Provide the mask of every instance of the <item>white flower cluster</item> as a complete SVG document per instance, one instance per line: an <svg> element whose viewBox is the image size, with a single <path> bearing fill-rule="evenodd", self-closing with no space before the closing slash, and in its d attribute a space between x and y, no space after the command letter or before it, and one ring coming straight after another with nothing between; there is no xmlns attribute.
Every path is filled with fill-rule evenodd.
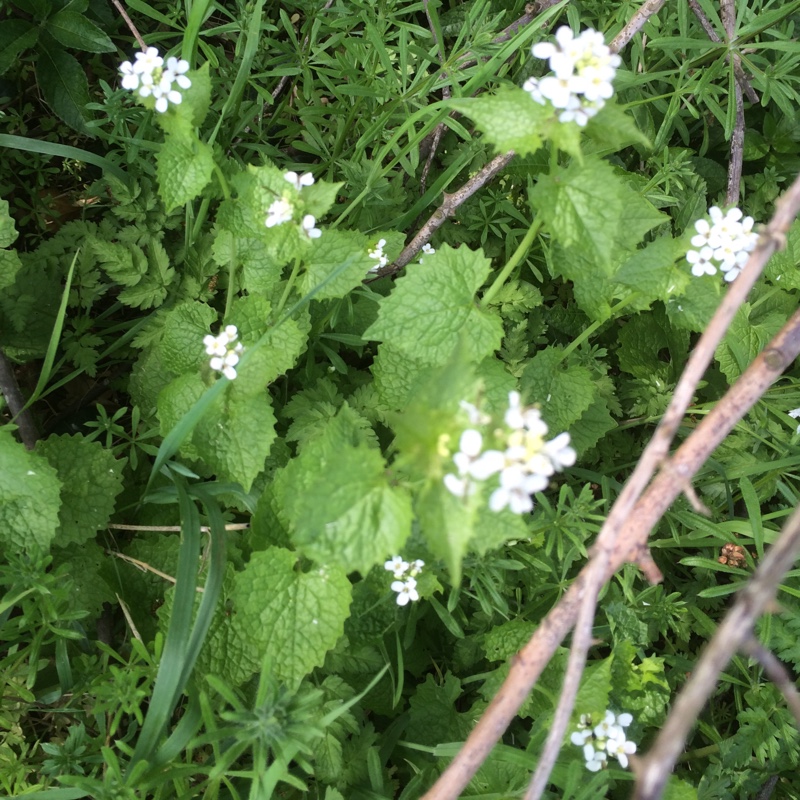
<svg viewBox="0 0 800 800"><path fill-rule="evenodd" d="M711 224L705 219L698 220L695 224L696 235L691 239L691 244L698 249L688 251L686 259L691 266L692 275L716 274L718 267L724 275L725 281L733 281L741 272L758 240L758 234L753 231L754 221L752 217L743 217L742 211L736 207L729 209L724 215L720 208L714 206L709 209Z"/></svg>
<svg viewBox="0 0 800 800"><path fill-rule="evenodd" d="M169 103L176 105L181 104L182 98L179 89L188 89L192 83L185 73L190 69L187 61L173 57L168 58L165 69L163 58L159 56L158 50L153 46L144 51L135 54L135 62L124 61L120 66L122 77L121 86L132 91L138 91L139 96L143 98L151 96L155 98L155 109L162 114L167 111Z"/></svg>
<svg viewBox="0 0 800 800"><path fill-rule="evenodd" d="M562 26L555 34L556 44L538 43L532 46L533 57L547 60L554 74L540 79L529 78L522 87L535 101L543 105L548 99L556 109L562 110L558 117L561 122L575 121L581 128L599 111L613 94L612 83L621 60L618 55L612 54L601 33L590 29L585 30L576 39L570 27Z"/></svg>
<svg viewBox="0 0 800 800"><path fill-rule="evenodd" d="M296 208L286 195L276 200L269 206L265 224L268 229L292 221ZM310 172L299 175L293 171L287 171L283 177L288 182L299 192L305 187L313 185L315 180ZM313 239L319 238L322 234L321 230L315 227L317 221L313 215L307 214L301 219L300 228L304 234Z"/></svg>
<svg viewBox="0 0 800 800"><path fill-rule="evenodd" d="M459 441L459 449L452 458L459 474L449 473L444 476L444 485L453 494L462 498L474 492L477 484L499 474L499 487L492 492L489 501L490 509L497 512L508 506L512 512L520 514L530 512L533 508L532 494L545 489L553 473L573 465L576 459L576 451L569 446L570 438L569 433L562 433L549 441L544 440L549 430L537 408L523 408L520 404L520 394L513 390L509 395L509 406L504 416L506 430L495 430L493 435L503 442L506 450L484 449L484 437L476 427L464 429ZM462 402L462 409L466 411L471 425L487 424L490 420L470 404Z"/></svg>
<svg viewBox="0 0 800 800"><path fill-rule="evenodd" d="M372 267L368 270L369 273L376 272L388 264L388 257L384 254L384 249L386 245L386 240L382 237L377 243L374 249L368 252L368 257L377 261L376 265Z"/></svg>
<svg viewBox="0 0 800 800"><path fill-rule="evenodd" d="M636 752L636 744L628 740L624 729L633 722L632 714L626 713L616 715L607 710L603 719L596 727L592 725L591 715L581 715L578 729L572 733L570 740L574 745L582 747L587 769L594 772L607 767L609 755L615 757L624 769L628 764L628 756Z"/></svg>
<svg viewBox="0 0 800 800"><path fill-rule="evenodd" d="M415 578L421 571L425 561L418 559L410 563L405 561L399 555L384 563L384 568L392 573L396 580L391 583L391 590L397 592L397 605L404 606L419 599L419 595L416 589L417 582Z"/></svg>
<svg viewBox="0 0 800 800"><path fill-rule="evenodd" d="M242 344L236 341L238 337L238 330L236 326L228 325L215 337L211 335L206 335L203 340L207 354L212 356L209 363L211 369L220 372L229 380L233 380L238 376L235 368L239 361L243 348Z"/></svg>

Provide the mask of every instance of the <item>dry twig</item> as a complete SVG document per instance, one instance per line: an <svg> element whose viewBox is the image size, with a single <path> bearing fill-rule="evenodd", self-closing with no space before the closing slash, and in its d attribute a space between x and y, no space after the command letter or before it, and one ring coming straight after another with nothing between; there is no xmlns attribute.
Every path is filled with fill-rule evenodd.
<svg viewBox="0 0 800 800"><path fill-rule="evenodd" d="M677 758L698 714L714 689L719 675L734 654L748 641L755 623L773 599L777 586L800 553L800 507L792 515L784 527L779 538L766 554L752 579L738 595L735 603L724 619L680 693L652 748L636 767L637 777L634 800L655 800L659 798ZM800 313L793 317L795 344L800 345Z"/></svg>
<svg viewBox="0 0 800 800"><path fill-rule="evenodd" d="M34 448L39 435L32 417L30 410L25 408L25 401L16 379L13 368L4 352L0 348L0 393L4 397L9 410L12 416L12 420L18 427L18 433L21 441L29 451Z"/></svg>
<svg viewBox="0 0 800 800"><path fill-rule="evenodd" d="M112 0L113 4L123 19L136 40L141 50L145 51L147 46L143 38L138 31L138 30L128 15L120 0Z"/></svg>
<svg viewBox="0 0 800 800"><path fill-rule="evenodd" d="M735 122L731 135L730 155L726 196L726 205L738 205L740 193L740 186L742 174L745 121L744 116L742 90L740 83L734 79ZM736 14L733 0L721 0L721 14L728 44L732 42L735 36L735 20ZM741 59L737 51L733 51L730 57L732 61L735 75L737 70L741 72Z"/></svg>

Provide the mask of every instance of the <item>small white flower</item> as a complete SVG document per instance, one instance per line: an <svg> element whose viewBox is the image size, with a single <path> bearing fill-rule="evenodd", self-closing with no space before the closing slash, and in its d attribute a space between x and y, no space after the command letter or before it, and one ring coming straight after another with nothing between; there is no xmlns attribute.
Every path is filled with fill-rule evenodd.
<svg viewBox="0 0 800 800"><path fill-rule="evenodd" d="M545 99L539 88L539 83L538 79L531 77L526 80L522 87L524 91L526 91L534 101L541 105L545 105Z"/></svg>
<svg viewBox="0 0 800 800"><path fill-rule="evenodd" d="M165 72L169 77L170 81L177 83L179 87L185 90L191 87L191 81L186 75L190 67L188 61L172 57L168 58Z"/></svg>
<svg viewBox="0 0 800 800"><path fill-rule="evenodd" d="M794 419L800 418L800 408L798 408L787 412L790 417ZM800 434L800 423L797 428L796 433Z"/></svg>
<svg viewBox="0 0 800 800"><path fill-rule="evenodd" d="M398 593L396 601L399 606L404 606L411 602L415 601L419 599L419 595L416 589L417 582L412 576L403 581L399 580L395 581L391 584L391 589Z"/></svg>
<svg viewBox="0 0 800 800"><path fill-rule="evenodd" d="M386 245L386 240L382 238L378 242L376 246L372 251L368 251L368 257L377 261L378 262L374 267L370 268L369 272L376 272L388 264L388 258L384 253L384 248Z"/></svg>
<svg viewBox="0 0 800 800"><path fill-rule="evenodd" d="M394 577L399 579L404 576L410 565L398 555L393 557L392 559L385 562L384 569L393 573Z"/></svg>
<svg viewBox="0 0 800 800"><path fill-rule="evenodd" d="M282 198L273 202L269 208L265 223L268 228L283 224L292 220L294 209L293 205L286 198Z"/></svg>
<svg viewBox="0 0 800 800"><path fill-rule="evenodd" d="M221 373L230 380L234 380L237 376L236 367L239 362L243 347L241 343L236 341L238 334L237 326L229 325L216 336L207 335L202 339L207 354L212 356L209 362L210 369Z"/></svg>
<svg viewBox="0 0 800 800"><path fill-rule="evenodd" d="M443 481L445 486L451 494L457 497L465 497L474 493L476 486L465 478L459 477L452 473L449 473L444 476Z"/></svg>
<svg viewBox="0 0 800 800"><path fill-rule="evenodd" d="M575 731L571 734L570 739L571 743L577 746L584 747L592 737L592 730L578 730L580 731Z"/></svg>
<svg viewBox="0 0 800 800"><path fill-rule="evenodd" d="M574 465L577 457L576 451L569 446L570 440L570 434L565 431L544 445L544 451L556 470L560 470Z"/></svg>
<svg viewBox="0 0 800 800"><path fill-rule="evenodd" d="M692 265L691 271L693 275L699 277L705 274L713 275L717 273L717 268L711 261L713 257L713 249L709 246L705 246L699 251L690 250L686 256L687 262Z"/></svg>
<svg viewBox="0 0 800 800"><path fill-rule="evenodd" d="M594 729L594 735L600 739L605 739L616 734L616 733L622 730L615 724L616 720L614 713L610 711L606 711L604 718Z"/></svg>
<svg viewBox="0 0 800 800"><path fill-rule="evenodd" d="M319 238L322 234L321 230L315 227L316 220L314 216L310 215L305 215L302 220L301 226L306 235L310 238L314 239Z"/></svg>
<svg viewBox="0 0 800 800"><path fill-rule="evenodd" d="M159 55L157 48L153 47L149 47L145 50L135 54L135 61L132 69L137 73L142 74L152 74L163 66L163 59Z"/></svg>
<svg viewBox="0 0 800 800"><path fill-rule="evenodd" d="M283 176L285 180L293 185L299 193L303 187L314 185L314 176L310 173L305 173L301 175L293 171L288 171Z"/></svg>
<svg viewBox="0 0 800 800"><path fill-rule="evenodd" d="M422 248L422 253L426 255L431 255L435 253L435 249L429 244L431 243L426 243ZM419 262L421 265L423 262L423 257L420 257Z"/></svg>
<svg viewBox="0 0 800 800"><path fill-rule="evenodd" d="M121 83L122 87L128 90L135 90L139 87L140 79L139 75L134 68L130 61L124 61L120 66L120 71L123 76Z"/></svg>
<svg viewBox="0 0 800 800"><path fill-rule="evenodd" d="M421 571L425 564L424 560L417 559L410 563L409 575L412 577L416 577Z"/></svg>
<svg viewBox="0 0 800 800"><path fill-rule="evenodd" d="M586 768L595 773L608 765L603 751L595 750L591 743L587 743L584 747L584 757L586 761Z"/></svg>
<svg viewBox="0 0 800 800"><path fill-rule="evenodd" d="M616 757L623 769L628 766L628 755L634 754L637 748L634 742L627 740L623 731L620 728L618 734L606 741L606 750L608 754Z"/></svg>

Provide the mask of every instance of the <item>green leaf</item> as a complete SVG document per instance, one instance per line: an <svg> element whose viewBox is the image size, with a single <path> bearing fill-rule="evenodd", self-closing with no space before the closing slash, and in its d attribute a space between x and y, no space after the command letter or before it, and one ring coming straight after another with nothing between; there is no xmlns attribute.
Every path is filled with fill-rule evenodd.
<svg viewBox="0 0 800 800"><path fill-rule="evenodd" d="M88 241L92 251L107 274L116 282L125 286L133 286L140 282L148 268L147 258L141 248L134 244L121 244L102 240L98 238L94 238Z"/></svg>
<svg viewBox="0 0 800 800"><path fill-rule="evenodd" d="M319 563L340 565L347 572L358 571L365 574L374 566L400 550L411 532L411 503L405 489L390 486L384 460L379 450L364 433L365 423L345 404L320 434L305 442L298 457L288 464L276 488L285 513L292 526L291 537L300 552Z"/></svg>
<svg viewBox="0 0 800 800"><path fill-rule="evenodd" d="M483 647L487 660L492 661L505 661L521 650L524 645L528 642L537 626L528 620L515 619L501 624L490 629L484 638Z"/></svg>
<svg viewBox="0 0 800 800"><path fill-rule="evenodd" d="M642 301L637 300L637 308L649 307L654 300L667 302L670 298L684 294L692 278L686 271L676 267L675 262L685 257L685 246L683 242L669 237L662 237L648 244L643 249L636 251L620 268L615 275L617 282L642 294Z"/></svg>
<svg viewBox="0 0 800 800"><path fill-rule="evenodd" d="M35 45L39 34L39 29L28 21L19 19L5 19L0 26L0 76L4 73L16 62L18 54Z"/></svg>
<svg viewBox="0 0 800 800"><path fill-rule="evenodd" d="M604 106L594 117L590 118L585 130L589 143L583 148L588 151L595 150L602 153L615 152L632 145L638 145L646 150L650 150L653 146L648 137L641 132L632 116L612 99L606 102Z"/></svg>
<svg viewBox="0 0 800 800"><path fill-rule="evenodd" d="M511 150L522 156L535 153L542 145L548 135L558 123L556 114L551 106L541 105L532 100L528 93L518 88L514 87L492 96L459 99L451 101L451 105L474 120L478 128L498 151L505 152Z"/></svg>
<svg viewBox="0 0 800 800"><path fill-rule="evenodd" d="M211 148L194 136L190 138L174 134L167 136L163 146L157 156L157 174L160 195L164 203L167 213L187 203L199 195L209 182L214 168L213 154Z"/></svg>
<svg viewBox="0 0 800 800"><path fill-rule="evenodd" d="M462 741L470 731L472 724L469 714L456 711L456 703L461 695L461 682L453 673L447 672L441 685L437 684L433 675L428 674L424 682L419 685L413 697L409 700L410 714L408 725L404 733L404 738L415 743L435 746L444 742Z"/></svg>
<svg viewBox="0 0 800 800"><path fill-rule="evenodd" d="M585 158L583 165L576 161L552 175L542 175L530 193L530 202L539 213L558 242L565 247L576 246L590 259L601 265L611 265L615 252L615 234L624 216L623 196L626 188L622 180L608 163L595 156Z"/></svg>
<svg viewBox="0 0 800 800"><path fill-rule="evenodd" d="M66 47L94 53L111 52L117 49L109 37L83 14L69 9L63 9L47 19L45 27L48 33L61 44Z"/></svg>
<svg viewBox="0 0 800 800"><path fill-rule="evenodd" d="M672 775L670 777L662 795L662 800L698 800L698 793L696 788Z"/></svg>
<svg viewBox="0 0 800 800"><path fill-rule="evenodd" d="M551 434L569 431L571 427L590 406L595 398L596 384L592 373L587 367L569 363L569 359L563 358L560 348L548 347L536 354L528 363L520 379L520 389L528 403L537 403L541 409L542 417L547 424Z"/></svg>
<svg viewBox="0 0 800 800"><path fill-rule="evenodd" d="M114 510L116 497L122 489L122 472L125 464L124 460L118 460L98 442L88 440L81 436L62 435L50 437L37 443L36 452L44 456L56 471L62 483L59 526L54 543L61 547L76 544L80 545L93 538L98 531L105 528Z"/></svg>
<svg viewBox="0 0 800 800"><path fill-rule="evenodd" d="M189 301L167 310L164 317L162 338L158 346L161 362L169 369L177 374L198 370L204 362L208 361L202 342L204 336L209 334L212 324L217 320L217 312L205 303Z"/></svg>
<svg viewBox="0 0 800 800"><path fill-rule="evenodd" d="M745 303L737 311L725 336L715 352L715 357L730 384L734 382L786 322L786 315L776 311L771 311L765 314L760 313L749 303Z"/></svg>
<svg viewBox="0 0 800 800"><path fill-rule="evenodd" d="M157 122L165 133L182 135L186 131L191 131L200 126L207 114L211 104L211 83L209 73L209 65L206 61L200 68L188 72L187 76L191 82L191 86L185 90L181 90L181 102L178 106L170 105L167 112L156 116Z"/></svg>
<svg viewBox="0 0 800 800"><path fill-rule="evenodd" d="M310 291L343 264L348 263L347 268L315 295L314 300L321 300L346 296L349 291L362 283L366 274L376 264L367 254L367 237L356 231L331 230L312 242L311 251L306 261L305 272L300 282L300 292L304 294Z"/></svg>
<svg viewBox="0 0 800 800"><path fill-rule="evenodd" d="M16 229L15 223L9 212L9 206L8 202L4 200L0 200L0 247L4 248L8 248L15 242L19 235Z"/></svg>
<svg viewBox="0 0 800 800"><path fill-rule="evenodd" d="M8 552L23 553L37 547L46 553L56 533L59 522L59 517L61 482L56 471L43 456L36 452L30 452L21 444L14 440L7 428L0 428L0 546Z"/></svg>
<svg viewBox="0 0 800 800"><path fill-rule="evenodd" d="M163 245L157 241L152 241L148 247L147 271L143 278L136 284L125 289L119 294L119 300L124 304L132 307L144 309L161 305L167 296L168 288L173 282L176 276L175 270L171 265L170 259Z"/></svg>
<svg viewBox="0 0 800 800"><path fill-rule="evenodd" d="M86 107L89 102L89 90L87 78L79 62L70 54L55 46L40 47L36 67L38 83L45 100L57 116L73 129L89 137L94 136L85 123L88 118Z"/></svg>
<svg viewBox="0 0 800 800"><path fill-rule="evenodd" d="M212 248L212 254L215 262L221 267L229 269L232 262L241 268L240 280L242 288L251 294L256 293L269 296L281 280L284 264L276 262L270 257L267 243L256 238L235 236L232 232L222 228L217 228Z"/></svg>
<svg viewBox="0 0 800 800"><path fill-rule="evenodd" d="M17 274L22 267L19 257L15 251L0 250L0 292L14 285ZM7 201L0 200L0 247L5 248L10 247L16 240L18 235L14 221L9 214L9 205Z"/></svg>
<svg viewBox="0 0 800 800"><path fill-rule="evenodd" d="M351 586L343 570L336 567L316 567L306 573L297 569L295 554L285 549L272 547L264 551L253 553L244 571L236 575L236 584L231 596L234 632L243 650L242 659L230 659L230 677L236 684L261 669L265 656L271 665L275 678L293 690L313 668L322 665L326 652L332 648L343 632L351 598Z"/></svg>
<svg viewBox="0 0 800 800"><path fill-rule="evenodd" d="M446 362L461 342L468 361L478 362L499 348L502 337L502 322L498 316L481 310L475 303L475 294L488 276L490 264L480 251L474 252L463 246L456 250L445 244L421 264L410 265L403 277L398 280L392 293L381 301L378 318L364 333L364 337L390 343L393 349L425 365L440 365Z"/></svg>

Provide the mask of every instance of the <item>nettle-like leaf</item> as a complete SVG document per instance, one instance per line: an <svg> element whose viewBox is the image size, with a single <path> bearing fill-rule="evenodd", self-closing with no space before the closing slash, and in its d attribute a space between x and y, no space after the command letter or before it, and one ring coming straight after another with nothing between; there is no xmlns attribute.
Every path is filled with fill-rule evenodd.
<svg viewBox="0 0 800 800"><path fill-rule="evenodd" d="M490 263L481 252L462 247L456 250L444 244L434 255L426 257L424 264L410 265L389 296L381 300L378 318L364 333L365 338L391 343L392 348L425 365L440 365L446 362L460 343L468 360L477 363L499 348L503 331L501 318L478 308L474 295L488 277Z"/></svg>
<svg viewBox="0 0 800 800"><path fill-rule="evenodd" d="M50 437L37 443L36 452L44 456L55 470L62 482L59 526L54 543L61 547L73 544L81 544L93 538L97 532L106 526L114 509L116 496L122 489L122 472L126 461L117 459L98 442L88 440L80 435Z"/></svg>
<svg viewBox="0 0 800 800"><path fill-rule="evenodd" d="M0 249L0 291L12 286L22 265L16 252L5 249ZM14 221L9 214L9 205L7 201L0 200L0 248L9 248L16 240L18 235Z"/></svg>
<svg viewBox="0 0 800 800"><path fill-rule="evenodd" d="M131 307L144 309L161 305L167 296L168 288L173 282L176 276L175 270L171 265L170 259L163 245L157 241L151 241L147 247L148 259L148 268L146 273L138 283L123 290L119 296L119 301Z"/></svg>
<svg viewBox="0 0 800 800"><path fill-rule="evenodd" d="M676 262L685 258L686 249L683 242L669 237L662 237L648 244L625 261L616 273L615 277L617 282L638 293L640 297L636 299L634 307L638 309L649 308L652 302L656 300L666 302L670 299L684 294L691 282L691 276L687 270L676 266Z"/></svg>
<svg viewBox="0 0 800 800"><path fill-rule="evenodd" d="M202 343L203 337L208 334L217 318L217 312L205 303L190 301L178 305L166 311L163 321L163 334L158 346L161 362L169 369L178 374L190 371L197 371L208 359Z"/></svg>
<svg viewBox="0 0 800 800"><path fill-rule="evenodd" d="M185 204L198 196L210 181L214 166L213 154L211 148L197 137L189 119L184 117L175 117L171 133L167 135L164 143L157 156L157 176L160 194L167 213ZM178 124L179 119L183 124Z"/></svg>
<svg viewBox="0 0 800 800"><path fill-rule="evenodd" d="M345 231L331 230L312 242L311 250L306 260L305 271L299 285L300 292L305 294L313 290L338 269L347 264L345 269L313 296L318 300L343 297L352 289L361 284L366 274L377 263L368 257L367 237L356 231Z"/></svg>
<svg viewBox="0 0 800 800"><path fill-rule="evenodd" d="M242 658L230 659L228 677L237 684L261 669L265 656L276 679L294 689L313 668L322 665L326 652L332 648L343 632L351 601L351 585L343 569L334 566L314 567L308 573L297 570L297 555L285 549L272 547L253 554L243 572L239 573L231 596L233 630L242 647Z"/></svg>
<svg viewBox="0 0 800 800"><path fill-rule="evenodd" d="M228 229L216 228L211 252L215 262L227 271L232 263L239 267L241 287L251 294L270 295L280 282L285 263L272 260L267 243L258 238L236 236Z"/></svg>
<svg viewBox="0 0 800 800"><path fill-rule="evenodd" d="M457 712L455 705L461 694L461 681L448 671L441 686L432 675L428 674L424 682L419 685L413 697L409 699L410 713L409 722L404 734L407 739L418 744L437 745L443 742L461 741L465 738L472 726L472 719L469 714Z"/></svg>
<svg viewBox="0 0 800 800"><path fill-rule="evenodd" d="M276 484L277 495L291 527L291 538L300 552L319 563L337 564L347 571L369 572L370 568L400 550L411 532L411 501L405 489L390 486L385 462L379 450L364 432L365 426L346 404L319 434L304 443L298 456L286 466Z"/></svg>
<svg viewBox="0 0 800 800"><path fill-rule="evenodd" d="M7 428L0 428L0 547L10 553L22 553L37 547L43 551L47 551L58 529L62 485L57 472L40 453L28 451L23 445L14 439Z"/></svg>
<svg viewBox="0 0 800 800"><path fill-rule="evenodd" d="M176 134L180 136L184 136L202 123L206 116L210 107L211 95L210 65L206 62L200 68L187 73L192 85L187 89L181 91L181 103L177 105L170 105L165 113L158 113L155 118L161 128L168 134Z"/></svg>
<svg viewBox="0 0 800 800"><path fill-rule="evenodd" d="M750 303L744 303L737 311L725 336L715 352L715 358L730 384L734 382L786 322L787 315L781 312L752 306Z"/></svg>
<svg viewBox="0 0 800 800"><path fill-rule="evenodd" d="M659 305L651 313L635 315L628 320L618 333L619 348L617 352L620 369L638 377L651 377L668 365L670 375L677 377L686 359L689 349L690 339L688 331L673 327L665 314L663 307Z"/></svg>

